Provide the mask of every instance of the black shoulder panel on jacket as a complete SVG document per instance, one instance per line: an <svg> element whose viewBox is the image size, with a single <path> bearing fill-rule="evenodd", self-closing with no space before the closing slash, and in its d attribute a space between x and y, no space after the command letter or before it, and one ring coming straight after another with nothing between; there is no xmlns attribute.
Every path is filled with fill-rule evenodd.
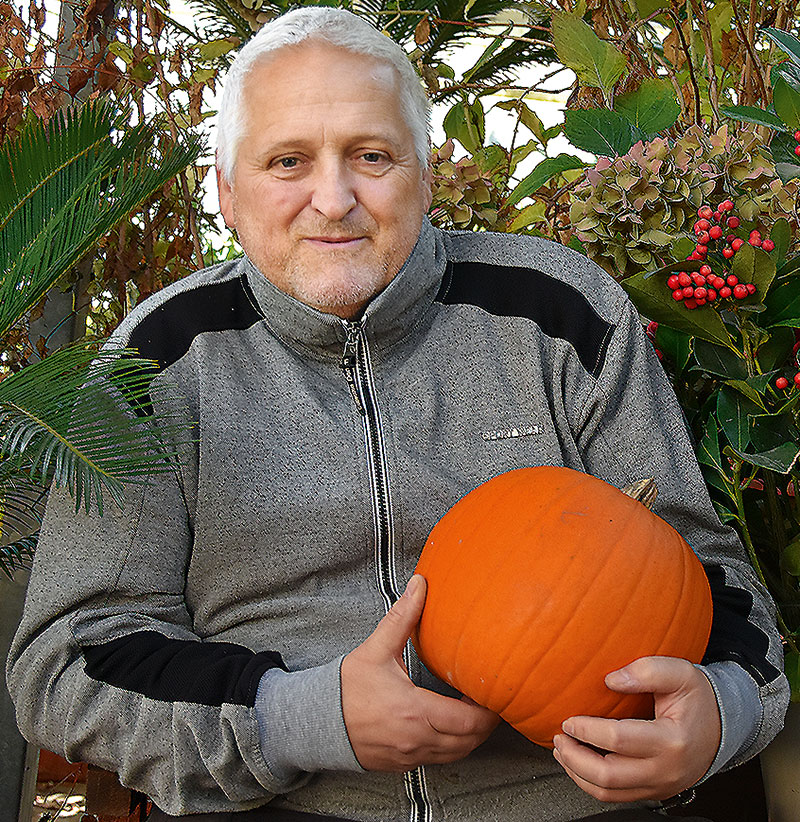
<svg viewBox="0 0 800 822"><path fill-rule="evenodd" d="M132 332L128 345L137 349L141 357L158 361L160 369L164 369L181 358L189 349L195 337L204 332L243 329L249 328L261 318L256 308L256 302L244 277L236 277L229 280L205 285L178 293L161 304L142 320Z"/></svg>
<svg viewBox="0 0 800 822"><path fill-rule="evenodd" d="M615 327L599 316L582 293L572 286L535 269L470 262L462 262L449 265L436 301L446 304L467 304L476 306L496 316L512 316L526 318L536 322L547 336L565 340L574 348L584 368L596 378L602 370L608 346Z"/></svg>
<svg viewBox="0 0 800 822"><path fill-rule="evenodd" d="M776 680L781 673L766 660L769 640L767 635L748 619L753 606L753 595L747 591L726 584L723 570L720 566L710 565L705 567L712 593L713 605L713 616L711 634L703 663L722 661L734 661L750 674L759 686Z"/></svg>
<svg viewBox="0 0 800 822"><path fill-rule="evenodd" d="M155 631L141 631L101 644L82 647L87 677L160 701L195 703L220 707L223 703L253 706L260 680L264 672L275 667L285 668L280 654L273 652L254 653L245 647L231 643L171 639Z"/></svg>

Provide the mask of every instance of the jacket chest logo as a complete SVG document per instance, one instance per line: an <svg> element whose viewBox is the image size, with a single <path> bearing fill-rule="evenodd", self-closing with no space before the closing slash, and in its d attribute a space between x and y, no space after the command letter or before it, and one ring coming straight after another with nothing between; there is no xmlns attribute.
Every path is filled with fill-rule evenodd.
<svg viewBox="0 0 800 822"><path fill-rule="evenodd" d="M504 439L516 438L541 434L542 430L540 426L529 426L525 427L518 427L507 429L480 432L482 439L486 441L490 441Z"/></svg>

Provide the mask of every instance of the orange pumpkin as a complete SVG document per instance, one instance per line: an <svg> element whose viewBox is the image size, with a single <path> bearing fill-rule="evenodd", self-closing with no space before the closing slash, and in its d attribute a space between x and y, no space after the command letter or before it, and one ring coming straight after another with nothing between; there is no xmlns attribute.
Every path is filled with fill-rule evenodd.
<svg viewBox="0 0 800 822"><path fill-rule="evenodd" d="M510 471L487 481L456 503L432 530L416 569L429 583L425 607L413 641L421 660L437 677L498 714L532 741L549 748L564 719L574 715L648 718L654 714L651 695L622 695L605 687L604 675L646 655L676 656L699 663L708 642L712 613L709 584L700 562L679 533L640 502L597 478L566 468L547 466Z"/></svg>

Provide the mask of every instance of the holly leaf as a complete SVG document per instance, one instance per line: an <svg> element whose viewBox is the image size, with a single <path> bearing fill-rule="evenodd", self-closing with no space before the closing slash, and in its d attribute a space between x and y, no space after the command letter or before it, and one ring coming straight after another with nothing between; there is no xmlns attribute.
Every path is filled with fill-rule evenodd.
<svg viewBox="0 0 800 822"><path fill-rule="evenodd" d="M800 127L800 93L787 82L782 75L777 77L773 91L773 103L776 113L783 121L788 126L789 130L793 131Z"/></svg>
<svg viewBox="0 0 800 822"><path fill-rule="evenodd" d="M800 69L800 43L797 38L785 31L771 27L764 29L764 33L778 45L782 50L788 54L791 62Z"/></svg>
<svg viewBox="0 0 800 822"><path fill-rule="evenodd" d="M731 273L737 276L740 283L751 283L755 285L757 290L751 300L763 300L776 274L776 265L770 255L758 248L753 247L749 243L745 243L733 257L731 265Z"/></svg>
<svg viewBox="0 0 800 822"><path fill-rule="evenodd" d="M747 367L745 362L736 351L724 346L713 344L703 340L699 340L695 342L694 351L695 359L699 368L710 374L721 376L727 379L745 380L748 375Z"/></svg>
<svg viewBox="0 0 800 822"><path fill-rule="evenodd" d="M688 335L733 349L732 340L717 312L710 305L700 309L690 310L680 303L673 300L662 276L649 276L640 273L621 281L621 285L628 294L642 315Z"/></svg>
<svg viewBox="0 0 800 822"><path fill-rule="evenodd" d="M764 300L766 310L761 316L761 324L765 327L781 326L800 327L800 277L793 277L774 287L766 296Z"/></svg>
<svg viewBox="0 0 800 822"><path fill-rule="evenodd" d="M721 109L721 113L730 119L768 127L775 130L784 131L787 127L780 118L771 112L752 106L739 105L737 106L725 107Z"/></svg>
<svg viewBox="0 0 800 822"><path fill-rule="evenodd" d="M717 396L717 418L724 433L730 443L739 450L745 450L750 443L750 416L759 413L761 409L741 394L724 385L722 389Z"/></svg>
<svg viewBox="0 0 800 822"><path fill-rule="evenodd" d="M788 474L792 469L800 456L800 450L796 444L790 443L784 443L767 451L756 453L749 453L730 446L732 452L749 464L782 474Z"/></svg>
<svg viewBox="0 0 800 822"><path fill-rule="evenodd" d="M777 266L780 266L785 260L791 240L791 228L787 219L783 217L779 217L775 222L772 227L770 234L770 238L775 244L775 248L772 254Z"/></svg>

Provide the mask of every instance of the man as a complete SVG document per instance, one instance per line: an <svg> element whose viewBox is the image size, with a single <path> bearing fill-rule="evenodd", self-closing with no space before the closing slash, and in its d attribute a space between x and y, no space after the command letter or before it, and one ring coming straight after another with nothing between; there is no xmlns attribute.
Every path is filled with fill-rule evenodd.
<svg viewBox="0 0 800 822"><path fill-rule="evenodd" d="M454 820L572 820L608 812L604 819L650 819L644 804L674 796L711 773L755 754L778 731L787 699L778 639L768 604L731 534L714 516L676 404L625 294L584 258L552 243L501 235L439 232L424 217L430 203L425 98L402 51L363 21L344 11L320 8L293 11L263 29L241 52L228 77L220 120L219 179L221 210L248 256L194 274L138 307L120 328L119 339L160 362L155 384L178 384L198 425L199 441L178 475L133 493L124 512L77 516L67 496L53 491L21 628L9 658L8 679L23 733L47 748L118 771L122 783L146 792L161 810L171 815L258 810L246 819ZM446 689L423 669L406 642L424 604L425 583L412 572L430 527L458 498L491 476L523 465L565 464L619 485L654 474L662 487L658 512L682 532L705 562L715 595L715 623L705 667L666 657L638 660L606 679L612 690L654 692L657 718L649 722L573 717L556 738L554 755L531 744L485 709ZM515 428L523 437L493 436Z"/></svg>

